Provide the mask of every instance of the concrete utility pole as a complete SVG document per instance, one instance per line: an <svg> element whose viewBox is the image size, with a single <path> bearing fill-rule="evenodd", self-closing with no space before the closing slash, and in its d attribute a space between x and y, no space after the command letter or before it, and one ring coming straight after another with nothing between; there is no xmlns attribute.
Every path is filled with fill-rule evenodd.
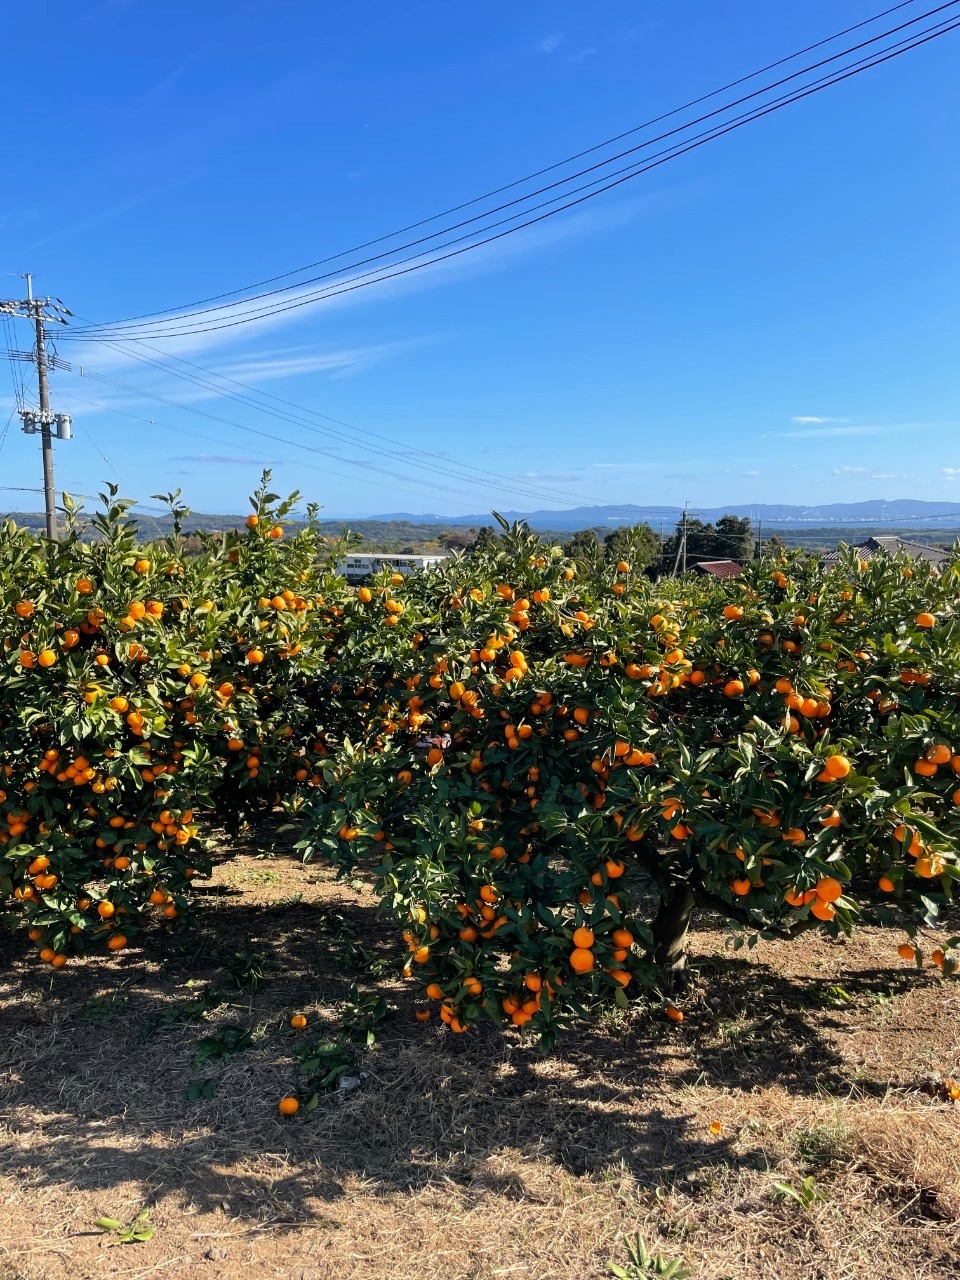
<svg viewBox="0 0 960 1280"><path fill-rule="evenodd" d="M32 275L28 273L24 276L27 287L27 299L0 301L0 314L33 320L35 335L35 350L31 352L10 351L11 360L24 359L35 362L37 368L39 412L28 409L21 403L18 408L25 434L41 435L43 482L47 537L55 541L58 537L52 444L54 427L58 439L67 440L71 438L71 418L65 414L51 414L49 401L48 366L44 325L49 322L67 324L65 316L71 314L58 300L49 298L33 298Z"/></svg>
<svg viewBox="0 0 960 1280"><path fill-rule="evenodd" d="M27 274L28 300L34 304L34 314L36 338L36 362L38 382L44 498L46 517L46 530L48 538L55 541L58 533L55 499L52 438L51 434L46 350L44 332L44 317L41 308L32 298L32 278Z"/></svg>
<svg viewBox="0 0 960 1280"><path fill-rule="evenodd" d="M685 503L683 511L676 556L672 576L676 576L682 561L682 571L686 573L687 549L687 504Z"/></svg>

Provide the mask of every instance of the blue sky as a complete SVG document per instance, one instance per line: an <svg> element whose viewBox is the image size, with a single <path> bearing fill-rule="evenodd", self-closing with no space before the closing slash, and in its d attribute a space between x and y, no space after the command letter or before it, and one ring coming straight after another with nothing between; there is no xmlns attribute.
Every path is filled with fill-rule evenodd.
<svg viewBox="0 0 960 1280"><path fill-rule="evenodd" d="M57 484L91 494L110 478L138 499L179 486L195 510L239 511L266 461L282 491L298 487L333 516L404 510L445 514L610 502L710 505L766 501L811 504L873 497L960 500L958 293L960 282L960 31L677 160L549 222L434 270L252 325L157 345L349 426L334 440L194 386L112 348L61 343L59 353L115 381L55 374L54 405L73 413L76 439L56 446ZM879 10L878 0L810 0L802 5L743 2L415 0L406 3L239 0L10 0L0 16L0 61L10 84L32 63L44 92L6 95L0 212L0 272L34 271L39 291L56 294L81 317L103 322L188 303L321 258L448 207L610 136ZM38 485L39 450L12 422L0 454L0 485ZM400 458L369 454L352 427L386 436ZM464 480L418 450L502 476ZM0 430L13 405L7 370L0 370ZM39 500L0 492L0 505L35 509ZM20 284L5 273L0 296L17 296Z"/></svg>

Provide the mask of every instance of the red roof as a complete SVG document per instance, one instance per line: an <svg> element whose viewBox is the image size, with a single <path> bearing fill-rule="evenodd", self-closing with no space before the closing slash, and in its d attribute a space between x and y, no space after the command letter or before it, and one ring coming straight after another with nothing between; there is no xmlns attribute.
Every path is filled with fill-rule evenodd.
<svg viewBox="0 0 960 1280"><path fill-rule="evenodd" d="M731 560L713 560L711 561L701 561L694 566L695 569L720 578L727 578L741 576L742 568L738 563Z"/></svg>

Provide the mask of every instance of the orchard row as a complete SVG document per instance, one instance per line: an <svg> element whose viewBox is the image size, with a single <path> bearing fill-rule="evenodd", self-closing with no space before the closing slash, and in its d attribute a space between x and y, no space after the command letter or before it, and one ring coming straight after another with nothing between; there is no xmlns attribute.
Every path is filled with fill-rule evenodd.
<svg viewBox="0 0 960 1280"><path fill-rule="evenodd" d="M206 847L214 828L252 822L281 804L301 825L304 855L378 866L385 905L397 915L408 949L406 966L454 1032L485 1014L549 1035L600 996L622 1001L641 985L666 987L680 966L689 911L705 903L751 931L849 930L859 918L922 929L949 907L960 831L960 564L938 574L923 562L848 557L829 573L800 558L755 564L739 580L650 582L628 563L585 569L521 528L426 575L384 577L354 591L331 571L334 556L311 519L284 535L289 506L261 488L245 530L186 543L180 533L143 547L122 503L111 496L92 540L73 530L57 547L9 525L0 534L3 667L0 685L0 908L28 930L40 956L58 967L88 949L122 951L144 927L182 927L188 919L191 880L209 869ZM636 889L658 892L659 911L640 910ZM933 956L950 973L952 953Z"/></svg>

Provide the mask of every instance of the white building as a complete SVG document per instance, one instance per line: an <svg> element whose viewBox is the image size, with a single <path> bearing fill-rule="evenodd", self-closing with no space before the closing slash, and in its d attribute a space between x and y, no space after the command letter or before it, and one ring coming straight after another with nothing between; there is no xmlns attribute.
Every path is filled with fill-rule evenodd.
<svg viewBox="0 0 960 1280"><path fill-rule="evenodd" d="M364 553L348 555L337 567L337 572L352 584L363 581L385 569L405 576L442 564L446 558L445 554L412 554Z"/></svg>

